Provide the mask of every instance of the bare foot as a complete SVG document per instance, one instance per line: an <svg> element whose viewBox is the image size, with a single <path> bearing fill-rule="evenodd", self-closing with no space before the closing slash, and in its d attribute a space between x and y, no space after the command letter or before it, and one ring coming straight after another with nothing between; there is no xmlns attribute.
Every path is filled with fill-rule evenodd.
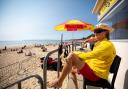
<svg viewBox="0 0 128 89"><path fill-rule="evenodd" d="M49 88L55 87L56 88L60 88L62 85L63 84L57 81L59 80L56 80L52 82L48 82L47 85Z"/></svg>
<svg viewBox="0 0 128 89"><path fill-rule="evenodd" d="M64 58L64 54L62 53L60 56L61 60L62 59Z"/></svg>

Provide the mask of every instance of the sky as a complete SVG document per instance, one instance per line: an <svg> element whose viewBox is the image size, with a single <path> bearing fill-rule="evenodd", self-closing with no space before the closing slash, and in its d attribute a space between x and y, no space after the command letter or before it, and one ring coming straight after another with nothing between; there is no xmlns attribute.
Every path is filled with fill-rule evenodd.
<svg viewBox="0 0 128 89"><path fill-rule="evenodd" d="M77 39L85 37L93 33L89 32L91 31L67 32L62 32L54 30L54 27L57 25L73 19L80 20L93 24L97 24L97 20L96 15L92 14L92 10L96 2L96 0L0 0L0 40L48 40L60 40L61 36L61 34L63 34L63 38L64 40L69 39Z"/></svg>

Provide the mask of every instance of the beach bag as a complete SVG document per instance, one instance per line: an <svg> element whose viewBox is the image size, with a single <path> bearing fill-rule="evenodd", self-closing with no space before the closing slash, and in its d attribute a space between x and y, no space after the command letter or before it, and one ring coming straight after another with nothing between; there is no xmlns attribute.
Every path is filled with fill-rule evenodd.
<svg viewBox="0 0 128 89"><path fill-rule="evenodd" d="M53 70L57 71L57 61L58 63L57 58L53 59L52 57L48 57L47 64L47 69L49 70ZM41 65L42 70L43 68L43 62L45 57L41 57L43 58L40 58L42 64ZM60 60L60 69L62 66L62 62Z"/></svg>

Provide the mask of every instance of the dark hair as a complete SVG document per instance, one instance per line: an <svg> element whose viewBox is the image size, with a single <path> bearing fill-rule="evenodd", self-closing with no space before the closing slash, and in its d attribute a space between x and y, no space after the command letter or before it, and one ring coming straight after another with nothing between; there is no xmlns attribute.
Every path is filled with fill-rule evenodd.
<svg viewBox="0 0 128 89"><path fill-rule="evenodd" d="M106 34L106 38L109 40L110 39L110 35L108 31Z"/></svg>

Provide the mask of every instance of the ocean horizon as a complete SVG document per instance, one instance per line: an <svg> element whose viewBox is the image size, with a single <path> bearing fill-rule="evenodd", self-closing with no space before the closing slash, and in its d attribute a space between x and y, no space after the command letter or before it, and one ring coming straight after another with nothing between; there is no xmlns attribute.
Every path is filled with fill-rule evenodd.
<svg viewBox="0 0 128 89"><path fill-rule="evenodd" d="M18 40L20 41L16 40L18 41L0 41L0 48L2 48L6 46L9 47L21 46L28 45L40 44L44 45L49 44L58 44L62 41L58 40Z"/></svg>

